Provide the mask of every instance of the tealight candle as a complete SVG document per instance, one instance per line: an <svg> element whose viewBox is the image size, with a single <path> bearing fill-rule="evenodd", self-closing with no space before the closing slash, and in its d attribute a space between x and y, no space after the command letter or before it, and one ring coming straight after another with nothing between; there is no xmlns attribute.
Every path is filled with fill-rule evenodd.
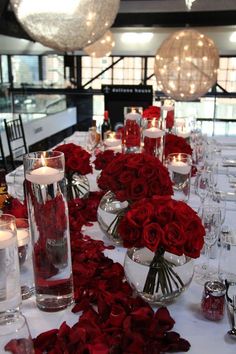
<svg viewBox="0 0 236 354"><path fill-rule="evenodd" d="M116 138L114 134L113 135L111 134L104 140L104 144L109 147L115 147L121 145L122 142L121 139Z"/></svg>
<svg viewBox="0 0 236 354"><path fill-rule="evenodd" d="M152 126L151 127L144 130L143 135L144 137L151 138L160 138L160 137L164 136L165 132L154 125L156 125L156 118L154 118L151 123Z"/></svg>
<svg viewBox="0 0 236 354"><path fill-rule="evenodd" d="M177 130L176 134L178 134L176 135L183 138L187 138L190 137L190 132L186 130Z"/></svg>
<svg viewBox="0 0 236 354"><path fill-rule="evenodd" d="M6 231L0 230L0 249L2 250L12 245L12 243L13 245L15 241L14 234L12 232L8 231Z"/></svg>
<svg viewBox="0 0 236 354"><path fill-rule="evenodd" d="M170 163L169 168L174 172L185 175L189 174L191 170L191 166L185 162L182 161L178 159L175 159L175 156L174 158Z"/></svg>
<svg viewBox="0 0 236 354"><path fill-rule="evenodd" d="M29 242L29 233L28 229L27 229L21 228L23 229L17 229L17 237L18 247L24 246L28 244Z"/></svg>
<svg viewBox="0 0 236 354"><path fill-rule="evenodd" d="M156 127L153 127L146 129L143 134L145 136L143 137L154 138L159 138L165 135L164 131Z"/></svg>
<svg viewBox="0 0 236 354"><path fill-rule="evenodd" d="M31 182L33 183L42 184L51 184L60 181L64 176L64 175L63 171L47 166L42 166L26 174L26 179Z"/></svg>

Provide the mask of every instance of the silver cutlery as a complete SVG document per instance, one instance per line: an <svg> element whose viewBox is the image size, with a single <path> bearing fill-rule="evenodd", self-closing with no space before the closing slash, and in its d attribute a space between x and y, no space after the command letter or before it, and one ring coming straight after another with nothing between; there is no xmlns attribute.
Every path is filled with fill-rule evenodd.
<svg viewBox="0 0 236 354"><path fill-rule="evenodd" d="M228 310L231 321L232 327L228 332L229 335L235 339L236 339L236 295L233 295L232 302L232 306L228 302ZM232 314L231 311L230 307L232 307L232 308L233 312Z"/></svg>

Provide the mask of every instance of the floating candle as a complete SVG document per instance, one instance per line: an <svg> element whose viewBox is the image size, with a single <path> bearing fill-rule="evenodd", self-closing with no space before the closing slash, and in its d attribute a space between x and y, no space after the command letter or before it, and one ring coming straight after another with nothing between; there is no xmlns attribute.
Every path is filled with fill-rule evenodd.
<svg viewBox="0 0 236 354"><path fill-rule="evenodd" d="M151 127L151 128L146 129L143 134L145 136L143 137L154 138L159 138L163 136L164 136L165 132L164 131L160 129L155 127Z"/></svg>
<svg viewBox="0 0 236 354"><path fill-rule="evenodd" d="M29 242L29 233L28 229L17 229L17 237L18 247L24 246L28 244Z"/></svg>
<svg viewBox="0 0 236 354"><path fill-rule="evenodd" d="M0 234L0 249L4 249L10 246L15 243L15 240L14 233L13 233L9 231L2 231L1 229Z"/></svg>
<svg viewBox="0 0 236 354"><path fill-rule="evenodd" d="M177 160L173 159L169 165L169 169L174 172L185 175L190 173L191 169L191 166L183 161Z"/></svg>
<svg viewBox="0 0 236 354"><path fill-rule="evenodd" d="M177 130L176 135L183 138L187 138L190 137L190 132L185 130L181 130L183 131L178 131Z"/></svg>
<svg viewBox="0 0 236 354"><path fill-rule="evenodd" d="M64 175L63 171L47 166L42 166L26 174L26 179L29 181L33 183L42 184L52 184L52 183L60 181L62 178L63 180Z"/></svg>
<svg viewBox="0 0 236 354"><path fill-rule="evenodd" d="M108 146L109 147L115 147L120 145L120 147L122 142L121 139L118 139L114 137L108 137L108 138L104 140L104 145Z"/></svg>

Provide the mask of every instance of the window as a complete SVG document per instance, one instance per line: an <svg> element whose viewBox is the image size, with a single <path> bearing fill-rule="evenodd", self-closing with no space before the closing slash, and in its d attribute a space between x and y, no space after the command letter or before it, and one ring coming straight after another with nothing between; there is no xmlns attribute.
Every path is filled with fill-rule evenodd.
<svg viewBox="0 0 236 354"><path fill-rule="evenodd" d="M223 56L220 60L218 75L218 77L217 81L219 85L223 87L226 91L231 92L236 92L236 57L227 58Z"/></svg>
<svg viewBox="0 0 236 354"><path fill-rule="evenodd" d="M94 77L96 76L112 64L112 58L110 57L99 58L95 58L84 56L82 58L82 85L84 85ZM94 89L101 89L101 85L104 84L111 84L112 82L112 71L113 70L109 69L102 74L96 79L89 84L86 88L91 87Z"/></svg>
<svg viewBox="0 0 236 354"><path fill-rule="evenodd" d="M147 85L152 85L153 87L153 91L161 91L162 89L162 87L160 83L158 85L155 74L154 73L154 62L155 58L153 57L149 57L147 63L147 77L151 77L149 76L154 75L149 79L147 81Z"/></svg>
<svg viewBox="0 0 236 354"><path fill-rule="evenodd" d="M64 87L65 80L64 79L64 58L63 56L55 55L47 55L49 56L44 56L42 59L42 63L43 75L44 85L48 86L59 87Z"/></svg>
<svg viewBox="0 0 236 354"><path fill-rule="evenodd" d="M125 57L125 58L116 64L113 69L113 84L115 84L139 85L141 83L142 79L142 58L138 57ZM114 57L114 61L115 61L120 57Z"/></svg>
<svg viewBox="0 0 236 354"><path fill-rule="evenodd" d="M38 82L39 78L39 65L38 56L20 55L15 55L11 57L12 70L13 80L15 86L32 85L36 84Z"/></svg>
<svg viewBox="0 0 236 354"><path fill-rule="evenodd" d="M1 65L2 79L2 83L6 83L9 82L9 77L8 66L8 62L7 55L2 55L1 58Z"/></svg>

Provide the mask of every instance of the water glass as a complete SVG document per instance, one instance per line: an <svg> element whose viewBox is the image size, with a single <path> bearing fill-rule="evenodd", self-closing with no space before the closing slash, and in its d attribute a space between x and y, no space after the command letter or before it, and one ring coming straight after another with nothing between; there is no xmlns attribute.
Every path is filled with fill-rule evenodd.
<svg viewBox="0 0 236 354"><path fill-rule="evenodd" d="M21 303L20 277L18 251L16 233L16 228L15 217L11 215L5 214L0 215L0 313L11 311L18 309Z"/></svg>
<svg viewBox="0 0 236 354"><path fill-rule="evenodd" d="M86 149L89 151L93 151L95 148L98 142L97 141L97 136L96 127L90 127L88 131L88 133L86 139Z"/></svg>
<svg viewBox="0 0 236 354"><path fill-rule="evenodd" d="M160 161L163 161L164 139L165 131L163 128L162 120L160 119L152 118L154 119L146 119L145 121L145 125L142 131L143 145L143 150L147 153L153 156L158 157Z"/></svg>
<svg viewBox="0 0 236 354"><path fill-rule="evenodd" d="M170 174L170 177L173 183L174 195L174 199L179 200L186 201L184 202L188 201L190 193L191 171L192 160L190 155L183 153L172 153L174 154L169 154L167 157L167 167Z"/></svg>
<svg viewBox="0 0 236 354"><path fill-rule="evenodd" d="M22 299L26 299L32 296L34 292L33 264L32 261L32 247L29 229L28 219L22 218L17 218L16 221L17 234L18 250L20 269L20 279Z"/></svg>
<svg viewBox="0 0 236 354"><path fill-rule="evenodd" d="M210 251L212 246L216 243L220 230L221 223L220 214L220 208L211 204L204 204L202 210L202 223L205 229L204 244L206 261L199 266L195 268L196 277L195 278L199 284L203 284L207 281L211 279L212 274L218 270L210 270L209 265Z"/></svg>
<svg viewBox="0 0 236 354"><path fill-rule="evenodd" d="M0 315L0 353L5 353L5 351L9 352L29 354L34 354L33 343L28 326L26 319L20 312L14 312L16 313L11 313L3 315Z"/></svg>
<svg viewBox="0 0 236 354"><path fill-rule="evenodd" d="M25 186L32 243L33 251L33 260L36 300L36 304L41 310L51 312L63 309L70 305L73 301L73 290L69 224L68 217L67 194L65 175L65 167L64 154L58 151L48 151L31 153L24 156Z"/></svg>

